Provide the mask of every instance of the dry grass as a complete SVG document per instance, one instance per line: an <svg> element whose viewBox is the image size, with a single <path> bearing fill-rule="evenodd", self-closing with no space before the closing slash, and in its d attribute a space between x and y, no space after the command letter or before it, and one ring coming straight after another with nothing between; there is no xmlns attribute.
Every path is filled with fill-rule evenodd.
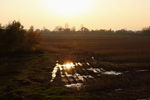
<svg viewBox="0 0 150 100"><path fill-rule="evenodd" d="M123 35L85 34L59 34L55 33L57 34L45 35L43 36L44 40L38 47L44 50L45 53L38 57L38 53L37 55L23 57L14 57L10 58L4 57L0 57L0 62L1 66L0 69L1 73L0 92L1 93L0 98L3 99L9 99L6 97L18 98L28 100L34 100L32 99L41 100L47 100L70 99L75 100L79 99L88 100L128 100L145 99L150 97L150 73L149 75L150 69L150 37L141 37L137 36ZM97 67L103 68L107 70L113 70L125 73L118 76L114 76L102 75L98 78L96 80L92 80L87 82L87 87L80 91L71 90L64 87L64 83L62 82L60 77L56 77L55 81L52 83L50 83L51 75L52 70L55 65L57 60L61 63L68 61L79 62L88 62L94 66ZM91 61L91 57L95 58L97 63L93 64ZM143 72L135 72L138 70L143 70L145 69L149 71ZM76 69L81 73L84 71L81 69ZM129 71L128 74L124 72ZM57 72L58 76L60 76ZM116 90L121 89L123 90Z"/></svg>
<svg viewBox="0 0 150 100"><path fill-rule="evenodd" d="M120 36L116 35L112 36L104 35L79 35L81 34L75 35L64 35L60 36L56 34L56 35L45 36L45 41L40 47L49 52L53 52L58 54L57 59L62 63L68 60L73 61L85 62L86 61L91 62L91 57L94 56L97 61L97 67L101 67L107 70L114 70L123 72L128 71L129 71L129 73L118 76L112 76L102 75L101 77L94 81L94 80L88 82L86 88L84 93L88 93L91 95L85 96L77 97L75 98L82 99L94 99L111 100L116 100L116 99L120 100L120 99L124 100L144 98L149 98L150 96L150 91L147 89L150 87L149 82L150 84L150 77L149 71L147 72L140 72L138 73L134 71L137 70L141 70L145 69L149 70L150 68L150 38L146 37L142 37L124 36ZM121 89L120 88L124 90L118 90L117 92L117 89ZM142 96L137 96L137 95L141 95ZM73 96L76 94L72 95Z"/></svg>

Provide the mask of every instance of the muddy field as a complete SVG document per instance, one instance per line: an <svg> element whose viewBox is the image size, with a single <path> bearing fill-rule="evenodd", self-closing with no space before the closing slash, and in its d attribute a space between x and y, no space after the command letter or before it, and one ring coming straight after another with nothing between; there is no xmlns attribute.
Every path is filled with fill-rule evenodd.
<svg viewBox="0 0 150 100"><path fill-rule="evenodd" d="M150 38L146 37L140 37L125 35L120 36L116 35L112 36L106 35L81 35L55 36L50 37L46 36L45 40L47 41L46 44L47 46L49 43L51 50L49 51L58 53L58 57L54 68L52 72L52 78L50 82L55 84L55 83L59 82L66 87L74 90L85 91L90 93L89 97L91 98L114 99L120 98L123 99L148 99L150 96L150 84L149 86L150 80L150 42ZM48 47L44 48L48 50ZM87 98L83 96L82 98Z"/></svg>
<svg viewBox="0 0 150 100"><path fill-rule="evenodd" d="M42 54L35 54L23 56L17 56L5 57L1 57L1 74L0 78L1 78L0 86L1 92L0 99L7 100L9 99L9 97L20 100L24 99L27 100L64 100L68 99L77 100L83 99L84 100L149 100L150 96L150 37L145 36L131 35L120 35L88 34L53 34L51 35L44 35L44 41L38 46L45 52ZM7 73L11 73L8 76ZM6 69L10 69L9 71Z"/></svg>

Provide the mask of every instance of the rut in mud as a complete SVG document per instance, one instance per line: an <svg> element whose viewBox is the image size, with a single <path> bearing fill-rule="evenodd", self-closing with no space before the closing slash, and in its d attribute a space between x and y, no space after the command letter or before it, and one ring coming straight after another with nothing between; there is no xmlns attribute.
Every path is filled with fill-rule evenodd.
<svg viewBox="0 0 150 100"><path fill-rule="evenodd" d="M121 72L111 71L107 71L104 69L100 67L96 67L97 65L97 63L96 62L92 62L94 61L94 57L92 57L93 61L91 62L69 62L62 64L60 64L57 60L56 62L56 66L54 68L52 72L52 79L49 81L51 82L55 81L56 76L57 77L61 77L61 81L65 84L66 87L70 87L72 88L74 87L80 89L78 88L84 87L87 82L92 80L96 80L98 78L103 74L108 75L119 75L123 74Z"/></svg>

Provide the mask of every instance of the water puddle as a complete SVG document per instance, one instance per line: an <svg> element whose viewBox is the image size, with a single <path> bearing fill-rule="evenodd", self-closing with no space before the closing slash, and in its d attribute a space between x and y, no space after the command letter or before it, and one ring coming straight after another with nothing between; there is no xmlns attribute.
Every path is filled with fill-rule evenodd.
<svg viewBox="0 0 150 100"><path fill-rule="evenodd" d="M58 71L59 67L57 65L57 63L53 70L52 75L52 80L51 78L50 82L53 82L54 78L55 79L57 71Z"/></svg>
<svg viewBox="0 0 150 100"><path fill-rule="evenodd" d="M139 100L150 100L150 98L145 98L147 99L136 99Z"/></svg>
<svg viewBox="0 0 150 100"><path fill-rule="evenodd" d="M93 67L89 68L86 70L93 71L95 73L101 73L105 71L103 68L91 68Z"/></svg>
<svg viewBox="0 0 150 100"><path fill-rule="evenodd" d="M144 70L136 70L136 72L146 72L150 70L142 69Z"/></svg>
<svg viewBox="0 0 150 100"><path fill-rule="evenodd" d="M78 65L81 66L82 66L82 63L79 62L75 64L78 66Z"/></svg>
<svg viewBox="0 0 150 100"><path fill-rule="evenodd" d="M96 77L100 77L102 75L100 74L111 75L118 75L122 74L121 72L111 71L106 71L105 69L101 68L94 68L97 66L91 66L89 62L70 62L62 64L59 64L59 61L56 61L56 65L53 70L52 73L52 79L49 81L52 82L54 81L56 77L61 77L62 82L66 85L64 86L70 88L75 88L75 86L78 90L79 89L84 86L87 81L88 83L88 80L96 79ZM92 57L93 61L95 61L95 59L96 58Z"/></svg>
<svg viewBox="0 0 150 100"><path fill-rule="evenodd" d="M89 66L91 65L87 62L86 64Z"/></svg>
<svg viewBox="0 0 150 100"><path fill-rule="evenodd" d="M65 86L68 88L78 88L78 89L82 88L83 84L84 83L77 83L75 84L66 84Z"/></svg>
<svg viewBox="0 0 150 100"><path fill-rule="evenodd" d="M118 75L123 74L121 72L111 71L107 71L103 72L103 74L110 75Z"/></svg>

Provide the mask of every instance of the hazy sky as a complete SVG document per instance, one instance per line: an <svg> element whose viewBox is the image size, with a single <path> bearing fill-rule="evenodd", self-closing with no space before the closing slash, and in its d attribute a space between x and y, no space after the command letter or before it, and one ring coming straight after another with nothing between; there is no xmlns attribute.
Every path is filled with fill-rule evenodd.
<svg viewBox="0 0 150 100"><path fill-rule="evenodd" d="M64 26L65 23L68 23L70 27L75 26L78 28L82 24L90 29L110 29L110 28L115 30L118 29L126 29L139 30L143 28L144 27L150 26L150 0L82 0L75 0L74 5L69 2L68 4L67 1L69 0L55 0L58 2L53 2L53 0L0 0L0 22L3 26L14 20L20 21L23 24L25 28L29 28L32 24L35 28L40 28L41 30L44 26L45 27L51 30L52 30L57 26L59 25ZM69 8L62 8L65 7L73 7L71 6L75 7L68 11L64 11L64 10ZM72 15L73 13L70 12L75 12L76 14L77 15ZM79 11L81 13L78 13L74 11ZM73 9L77 9L78 10L73 10ZM59 10L64 9L61 11Z"/></svg>

